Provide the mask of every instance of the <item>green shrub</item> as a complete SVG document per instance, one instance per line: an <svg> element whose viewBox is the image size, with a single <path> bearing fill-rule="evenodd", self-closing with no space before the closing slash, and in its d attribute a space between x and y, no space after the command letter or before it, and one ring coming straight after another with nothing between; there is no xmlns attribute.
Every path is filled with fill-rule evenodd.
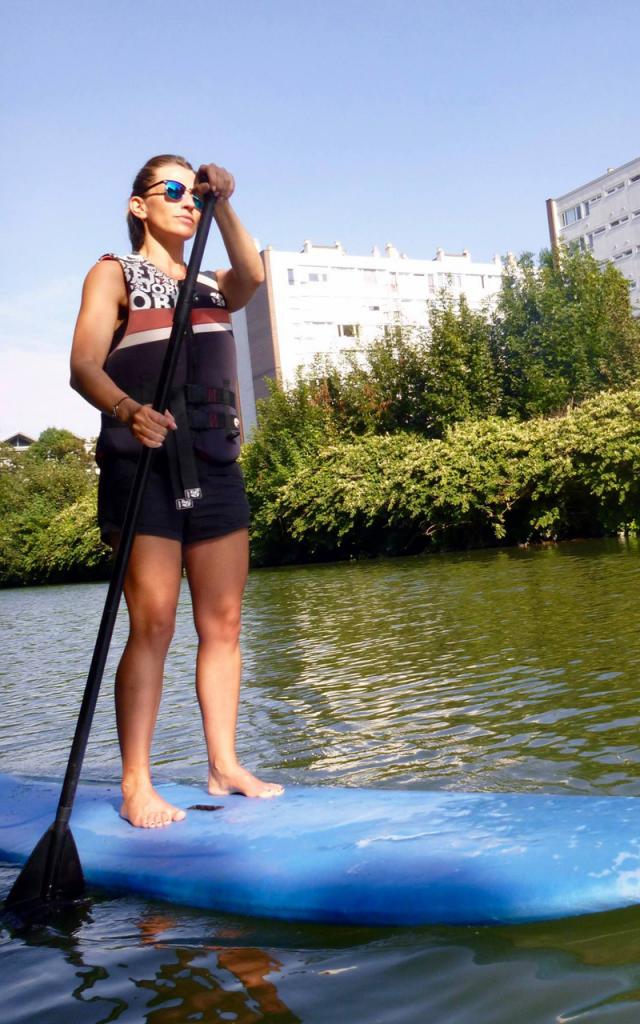
<svg viewBox="0 0 640 1024"><path fill-rule="evenodd" d="M579 536L598 536L636 529L640 518L640 390L604 394L561 416L523 422L495 417L463 423L450 428L443 439L423 439L412 433L365 437L327 444L273 489L253 527L253 552L258 563L415 552L435 547L514 543Z"/></svg>

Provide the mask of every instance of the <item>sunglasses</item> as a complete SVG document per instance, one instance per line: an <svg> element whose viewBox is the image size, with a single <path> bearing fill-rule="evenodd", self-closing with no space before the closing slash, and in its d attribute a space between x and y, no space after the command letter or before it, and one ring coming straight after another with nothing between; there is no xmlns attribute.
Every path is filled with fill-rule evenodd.
<svg viewBox="0 0 640 1024"><path fill-rule="evenodd" d="M191 193L193 204L196 210L201 211L203 208L203 199L192 190L179 181L173 180L162 180L154 183L145 190L146 194L153 188L159 185L164 185L164 195L166 199L176 202L181 200L187 191Z"/></svg>

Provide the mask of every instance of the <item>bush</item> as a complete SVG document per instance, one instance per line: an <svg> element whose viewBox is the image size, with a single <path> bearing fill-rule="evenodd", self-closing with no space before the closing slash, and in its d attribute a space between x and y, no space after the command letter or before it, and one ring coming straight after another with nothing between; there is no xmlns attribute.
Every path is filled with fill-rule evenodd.
<svg viewBox="0 0 640 1024"><path fill-rule="evenodd" d="M96 510L97 480L92 455L85 451L84 442L67 431L49 428L24 452L18 453L6 445L0 446L0 585L21 585L51 581L85 579L106 575L109 551L101 544L95 522Z"/></svg>
<svg viewBox="0 0 640 1024"><path fill-rule="evenodd" d="M522 422L492 418L460 424L450 429L443 439L425 439L412 434L370 436L326 445L273 490L253 528L253 555L259 563L410 553L436 547L471 546L610 534L637 529L640 518L640 390L616 394L606 393L559 417Z"/></svg>

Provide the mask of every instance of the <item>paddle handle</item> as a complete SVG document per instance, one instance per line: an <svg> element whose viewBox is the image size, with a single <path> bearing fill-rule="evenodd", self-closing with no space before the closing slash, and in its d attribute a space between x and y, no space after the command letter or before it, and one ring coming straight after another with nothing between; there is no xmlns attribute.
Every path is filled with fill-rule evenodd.
<svg viewBox="0 0 640 1024"><path fill-rule="evenodd" d="M61 841L67 828L78 783L120 602L142 500L154 450L145 445L139 457L118 546L73 740L53 828ZM164 413L168 403L173 379L190 314L195 287L211 223L215 201L214 193L210 192L204 196L204 204L185 278L180 287L172 328L153 403L154 410ZM49 889L56 873L60 844L54 843L56 849L52 851L46 884Z"/></svg>

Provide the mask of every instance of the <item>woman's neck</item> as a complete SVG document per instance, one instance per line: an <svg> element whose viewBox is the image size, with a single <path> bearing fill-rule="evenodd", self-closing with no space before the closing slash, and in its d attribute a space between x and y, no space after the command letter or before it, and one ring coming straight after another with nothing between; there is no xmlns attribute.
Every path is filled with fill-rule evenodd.
<svg viewBox="0 0 640 1024"><path fill-rule="evenodd" d="M185 276L185 265L183 255L183 245L182 241L171 244L162 243L148 234L139 251L140 255L152 263L171 277L178 279Z"/></svg>

